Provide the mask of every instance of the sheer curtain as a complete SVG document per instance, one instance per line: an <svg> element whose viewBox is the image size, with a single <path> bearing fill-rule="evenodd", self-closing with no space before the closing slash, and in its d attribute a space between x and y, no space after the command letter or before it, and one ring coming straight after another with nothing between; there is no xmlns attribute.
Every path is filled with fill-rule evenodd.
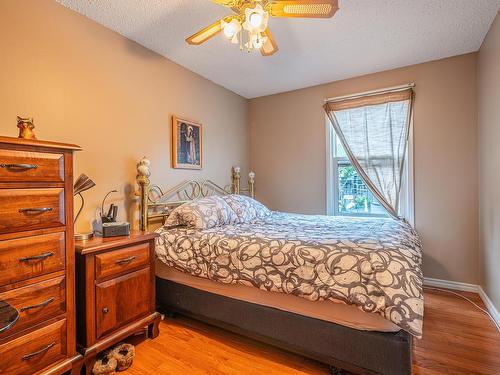
<svg viewBox="0 0 500 375"><path fill-rule="evenodd" d="M329 101L323 106L333 127L343 146L351 163L370 190L391 216L398 218L401 185L409 133L413 96L413 90L408 88L399 90Z"/></svg>

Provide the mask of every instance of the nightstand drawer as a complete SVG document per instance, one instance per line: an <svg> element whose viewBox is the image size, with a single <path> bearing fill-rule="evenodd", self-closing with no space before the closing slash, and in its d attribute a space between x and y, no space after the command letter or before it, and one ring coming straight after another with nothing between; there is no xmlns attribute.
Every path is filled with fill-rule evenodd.
<svg viewBox="0 0 500 375"><path fill-rule="evenodd" d="M97 284L95 292L96 298L96 336L99 338L127 323L146 314L151 311L150 299L151 297L151 290L150 286L151 280L150 267L104 282Z"/></svg>
<svg viewBox="0 0 500 375"><path fill-rule="evenodd" d="M65 232L27 237L9 240L0 241L0 285L9 284L42 275L62 270L65 268Z"/></svg>
<svg viewBox="0 0 500 375"><path fill-rule="evenodd" d="M101 280L111 276L120 274L129 270L135 269L139 267L148 265L150 262L150 250L149 243L144 243L96 255L95 257L96 279Z"/></svg>
<svg viewBox="0 0 500 375"><path fill-rule="evenodd" d="M44 182L62 182L64 179L64 158L62 154L56 154L35 152L14 150L0 150L0 182L21 182L35 182L39 181Z"/></svg>
<svg viewBox="0 0 500 375"><path fill-rule="evenodd" d="M63 276L57 278L42 282L6 292L0 294L0 299L15 307L19 312L19 318L15 325L9 330L0 333L0 339L13 335L13 334L64 313L66 311L65 302L65 277Z"/></svg>
<svg viewBox="0 0 500 375"><path fill-rule="evenodd" d="M64 213L64 189L58 188L45 188L43 189L0 189L0 233L4 233L62 226L65 224Z"/></svg>
<svg viewBox="0 0 500 375"><path fill-rule="evenodd" d="M61 320L32 332L14 340L8 342L0 346L0 374L5 375L32 374L61 359L66 356L66 345L65 341L66 331L66 320Z"/></svg>

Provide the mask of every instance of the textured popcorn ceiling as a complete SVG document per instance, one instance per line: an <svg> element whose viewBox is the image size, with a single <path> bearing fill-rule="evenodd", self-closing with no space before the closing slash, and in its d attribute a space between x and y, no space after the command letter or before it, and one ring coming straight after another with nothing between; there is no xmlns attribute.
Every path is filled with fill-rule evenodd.
<svg viewBox="0 0 500 375"><path fill-rule="evenodd" d="M195 72L247 98L251 98L305 87L351 77L471 52L478 50L500 6L500 0L340 0L340 9L332 19L270 19L270 26L280 49L277 54L270 57L263 57L257 52L251 53L243 52L219 35L199 47L187 45L184 40L188 36L231 12L227 9L205 0L56 0L60 3L78 12Z"/></svg>

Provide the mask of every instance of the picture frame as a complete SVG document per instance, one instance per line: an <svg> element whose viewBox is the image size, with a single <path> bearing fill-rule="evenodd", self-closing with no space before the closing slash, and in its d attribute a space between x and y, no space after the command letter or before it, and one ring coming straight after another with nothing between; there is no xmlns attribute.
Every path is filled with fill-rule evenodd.
<svg viewBox="0 0 500 375"><path fill-rule="evenodd" d="M172 118L172 137L171 141L172 157L172 167L178 169L190 169L201 170L203 165L202 162L203 161L202 134L203 127L201 123L182 118L174 115Z"/></svg>

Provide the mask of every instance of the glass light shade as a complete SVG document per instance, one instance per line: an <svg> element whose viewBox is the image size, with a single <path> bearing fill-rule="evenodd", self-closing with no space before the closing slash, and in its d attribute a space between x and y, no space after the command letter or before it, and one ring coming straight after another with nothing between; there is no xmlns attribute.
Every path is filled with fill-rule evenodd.
<svg viewBox="0 0 500 375"><path fill-rule="evenodd" d="M261 25L263 18L261 14L257 12L251 12L249 18L249 22L254 28L258 28Z"/></svg>
<svg viewBox="0 0 500 375"><path fill-rule="evenodd" d="M260 4L256 4L255 8L252 9L248 8L245 9L245 21L243 24L243 28L251 33L262 32L267 28L269 18L269 14L264 10Z"/></svg>
<svg viewBox="0 0 500 375"><path fill-rule="evenodd" d="M234 38L241 30L241 26L239 22L235 19L234 19L229 22L223 22L223 31L226 38L230 39L234 39Z"/></svg>

